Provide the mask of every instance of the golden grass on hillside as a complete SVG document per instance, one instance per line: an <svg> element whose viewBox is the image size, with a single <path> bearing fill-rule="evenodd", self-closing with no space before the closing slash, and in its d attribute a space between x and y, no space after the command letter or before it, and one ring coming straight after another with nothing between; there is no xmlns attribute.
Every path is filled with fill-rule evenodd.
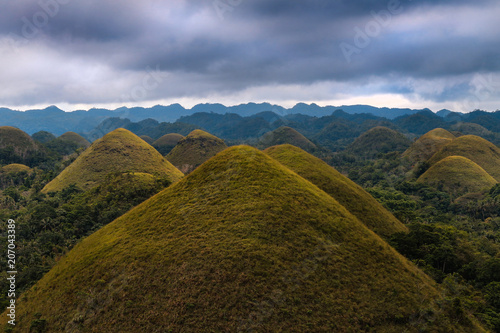
<svg viewBox="0 0 500 333"><path fill-rule="evenodd" d="M433 165L423 174L419 177L418 182L425 183L434 186L440 186L445 191L458 195L477 192L493 187L498 182L476 163L462 156L448 156Z"/></svg>
<svg viewBox="0 0 500 333"><path fill-rule="evenodd" d="M474 162L484 169L489 174L498 181L500 181L500 149L490 142L480 137L472 135L465 135L467 136L462 136L455 139L443 147L430 158L429 163L432 165L449 156L462 156L467 158Z"/></svg>
<svg viewBox="0 0 500 333"><path fill-rule="evenodd" d="M466 318L459 321L451 318L437 304L439 293L434 282L364 225L333 198L311 183L256 149L239 146L225 150L180 181L130 211L81 242L19 300L16 306L18 320L16 329L24 333L36 319L45 321L48 332L234 332L243 331L266 332L356 332L364 331L385 332L416 332L424 328L429 331L478 332L483 330ZM3 314L0 320L4 325L8 317Z"/></svg>
<svg viewBox="0 0 500 333"><path fill-rule="evenodd" d="M403 156L407 158L413 162L422 162L427 160L444 146L449 143L456 138L453 134L446 130L441 128L437 128L430 131L422 136L416 141L404 152Z"/></svg>
<svg viewBox="0 0 500 333"><path fill-rule="evenodd" d="M308 152L312 152L317 149L316 145L296 130L287 126L283 126L273 131L266 133L261 137L259 145L263 148L267 148L272 146L284 144L290 144L294 146L298 147Z"/></svg>
<svg viewBox="0 0 500 333"><path fill-rule="evenodd" d="M380 235L385 236L389 236L396 232L407 231L406 226L397 219L368 193L358 185L343 175L323 161L292 145L281 145L266 149L264 152L309 181L316 185L334 198L368 227Z"/></svg>
<svg viewBox="0 0 500 333"><path fill-rule="evenodd" d="M223 150L227 148L226 144L220 139L213 135L201 130L193 130L188 136L181 140L179 142L170 152L165 158L184 173L187 174L191 172L200 165Z"/></svg>
<svg viewBox="0 0 500 333"><path fill-rule="evenodd" d="M9 173L30 172L33 170L31 168L25 165L21 164L10 164L5 166L4 166L0 169L2 172Z"/></svg>
<svg viewBox="0 0 500 333"><path fill-rule="evenodd" d="M170 133L164 135L157 140L153 142L153 146L174 146L180 141L185 138L183 135L175 133ZM192 138L195 135L193 134Z"/></svg>
<svg viewBox="0 0 500 333"><path fill-rule="evenodd" d="M109 173L138 172L149 173L158 177L167 179L174 182L183 177L183 174L159 154L156 150L130 131L123 129L117 129L96 141L59 175L44 187L42 192L58 191L72 184L75 184L82 189L86 190L100 184L106 177Z"/></svg>
<svg viewBox="0 0 500 333"><path fill-rule="evenodd" d="M179 142L185 138L185 137L179 134L175 133L171 133L165 135L161 137L157 140L152 143L152 146L156 149L157 149L159 153L165 156L165 155L169 154L172 150Z"/></svg>

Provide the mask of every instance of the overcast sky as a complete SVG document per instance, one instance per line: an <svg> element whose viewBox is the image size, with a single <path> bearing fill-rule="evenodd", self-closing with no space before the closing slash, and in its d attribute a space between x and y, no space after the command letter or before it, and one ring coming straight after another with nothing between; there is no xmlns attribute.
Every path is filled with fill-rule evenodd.
<svg viewBox="0 0 500 333"><path fill-rule="evenodd" d="M0 106L24 109L57 105L65 110L86 109L93 107L145 106L179 103L186 107L199 103L218 102L231 105L249 102L268 102L289 106L299 102L314 102L321 105L368 104L379 106L442 109L465 111L480 109L492 111L500 108L500 1L494 0L233 0L0 0Z"/></svg>

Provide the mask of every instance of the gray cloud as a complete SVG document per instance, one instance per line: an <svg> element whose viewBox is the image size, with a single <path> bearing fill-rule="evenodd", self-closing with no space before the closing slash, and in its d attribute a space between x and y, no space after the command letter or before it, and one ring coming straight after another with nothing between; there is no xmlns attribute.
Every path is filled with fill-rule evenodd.
<svg viewBox="0 0 500 333"><path fill-rule="evenodd" d="M132 91L139 91L148 69L160 68L166 78L131 102L141 103L167 98L202 98L223 94L239 94L250 89L262 91L259 87L276 87L276 94L283 96L286 86L299 85L307 89L316 84L330 84L333 97L340 90L345 94L363 84L362 94L397 94L411 99L417 97L436 103L458 100L474 90L471 81L479 73L498 73L500 69L500 40L495 36L500 26L497 19L500 9L496 1L366 0L361 1L331 0L294 1L290 0L246 0L236 1L220 0L133 1L17 0L0 3L0 53L5 61L0 66L0 71L7 73L0 80L5 92L0 94L0 104L14 105L68 103L114 103ZM436 89L425 89L422 80ZM268 98L269 95L256 95L252 98ZM499 94L492 90L489 99ZM16 72L7 67L21 68Z"/></svg>

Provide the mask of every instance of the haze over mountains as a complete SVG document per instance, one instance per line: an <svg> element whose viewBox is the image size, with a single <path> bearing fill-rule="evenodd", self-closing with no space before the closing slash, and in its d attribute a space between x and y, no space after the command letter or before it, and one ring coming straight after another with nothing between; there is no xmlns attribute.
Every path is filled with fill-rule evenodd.
<svg viewBox="0 0 500 333"><path fill-rule="evenodd" d="M158 105L150 108L144 108L140 107L130 108L123 107L115 110L99 109L91 109L87 111L81 111L65 112L53 105L42 110L30 110L22 112L0 107L0 117L2 124L17 127L31 135L42 130L50 132L58 136L69 131L80 133L90 132L104 120L111 117L127 118L132 122L138 122L149 118L161 122L174 122L183 117L198 113L234 114L245 118L263 112L269 111L274 113L276 117L285 117L295 114L301 114L314 117L328 116L340 109L349 114L370 114L392 120L396 118L412 115L427 110L398 109L394 108L379 108L366 105L340 106L341 107L328 106L322 107L315 104L309 104L300 103L290 109L267 103L256 104L250 103L228 107L220 104L199 104L190 109L185 108L178 104L163 106ZM500 117L494 113L463 114L441 109L436 115L439 119L468 120L473 120L478 117L481 125L488 123L488 119L492 117Z"/></svg>

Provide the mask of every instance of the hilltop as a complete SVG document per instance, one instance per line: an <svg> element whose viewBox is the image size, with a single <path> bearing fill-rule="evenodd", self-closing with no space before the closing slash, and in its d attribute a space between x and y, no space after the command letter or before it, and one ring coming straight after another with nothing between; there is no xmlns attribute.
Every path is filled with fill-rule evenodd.
<svg viewBox="0 0 500 333"><path fill-rule="evenodd" d="M163 155L167 155L181 140L185 138L183 135L175 133L170 133L161 137L157 140L152 143L152 146L156 149Z"/></svg>
<svg viewBox="0 0 500 333"><path fill-rule="evenodd" d="M19 164L10 164L0 168L1 171L7 173L12 173L27 172L31 172L32 170L31 168L25 165Z"/></svg>
<svg viewBox="0 0 500 333"><path fill-rule="evenodd" d="M178 143L165 158L184 173L187 174L191 172L201 164L217 154L227 148L227 147L224 141L202 130L194 130L183 139L178 142Z"/></svg>
<svg viewBox="0 0 500 333"><path fill-rule="evenodd" d="M404 151L411 145L411 141L399 132L383 126L377 126L364 133L360 136L351 144L347 147L346 151L361 157L370 158L374 158L379 154L383 154L396 151Z"/></svg>
<svg viewBox="0 0 500 333"><path fill-rule="evenodd" d="M321 160L294 146L290 145L283 145L267 148L264 152L304 178L310 181L335 199L369 228L378 234L386 237L396 232L406 231L408 229L368 193L358 185Z"/></svg>
<svg viewBox="0 0 500 333"><path fill-rule="evenodd" d="M74 143L79 148L86 148L90 146L90 142L84 138L80 135L74 132L67 132L63 134L57 139L59 139L68 142Z"/></svg>
<svg viewBox="0 0 500 333"><path fill-rule="evenodd" d="M433 165L423 174L418 178L417 182L425 183L437 187L441 187L444 191L458 195L469 193L473 193L492 188L498 182L477 164L467 158L460 156L448 156Z"/></svg>
<svg viewBox="0 0 500 333"><path fill-rule="evenodd" d="M174 182L182 178L183 174L161 156L156 150L134 134L127 130L123 129L117 129L96 141L54 179L43 188L42 192L58 191L72 184L75 184L82 189L86 190L100 184L106 177L109 173L137 172L148 173L161 178L165 178L172 182Z"/></svg>
<svg viewBox="0 0 500 333"><path fill-rule="evenodd" d="M45 153L43 148L32 139L28 134L17 128L6 126L2 126L0 129L0 164L22 163L31 166L36 163L38 159L42 158Z"/></svg>
<svg viewBox="0 0 500 333"><path fill-rule="evenodd" d="M40 143L45 144L57 138L52 133L45 131L40 131L35 133L31 136L35 141L36 141Z"/></svg>
<svg viewBox="0 0 500 333"><path fill-rule="evenodd" d="M151 145L152 145L155 140L150 137L151 136L145 135L141 135L140 138L144 140L147 143Z"/></svg>
<svg viewBox="0 0 500 333"><path fill-rule="evenodd" d="M266 148L277 145L286 144L290 144L294 146L298 147L308 152L313 152L317 149L316 145L296 130L290 127L283 126L275 130L267 133L262 136L260 140L259 144L262 148Z"/></svg>
<svg viewBox="0 0 500 333"><path fill-rule="evenodd" d="M437 128L430 131L422 136L417 140L404 152L403 156L408 158L411 162L420 162L425 161L432 157L436 152L456 138L453 134L446 130L441 128Z"/></svg>
<svg viewBox="0 0 500 333"><path fill-rule="evenodd" d="M498 181L500 181L500 149L490 142L477 136L471 135L466 135L455 139L443 147L430 158L429 163L432 165L449 156L462 156L467 158L476 163L481 167L489 174Z"/></svg>
<svg viewBox="0 0 500 333"><path fill-rule="evenodd" d="M90 146L90 142L78 134L73 132L66 132L57 138L46 143L45 146L50 149L62 155L69 155L73 153L79 149L85 149Z"/></svg>
<svg viewBox="0 0 500 333"><path fill-rule="evenodd" d="M433 281L360 222L333 198L311 183L256 149L239 146L225 150L180 181L138 206L76 245L65 257L16 303L17 329L27 331L34 322L42 322L48 331L138 332L177 331L204 332L210 331L231 332L239 331L284 332L368 330L389 332L416 331L424 328L430 331L476 332L481 331L464 313L457 321L455 311L439 306L440 295ZM1 318L3 324L6 320L5 313Z"/></svg>

